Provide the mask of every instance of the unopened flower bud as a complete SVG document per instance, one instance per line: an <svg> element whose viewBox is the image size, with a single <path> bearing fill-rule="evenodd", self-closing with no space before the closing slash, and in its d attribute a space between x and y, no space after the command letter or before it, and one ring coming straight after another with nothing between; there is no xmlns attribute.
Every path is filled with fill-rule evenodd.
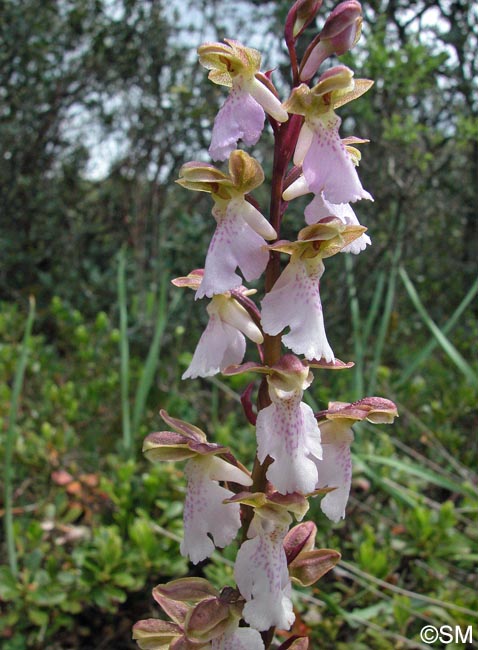
<svg viewBox="0 0 478 650"><path fill-rule="evenodd" d="M362 9L360 3L356 0L347 0L337 6L328 17L322 30L316 39L310 45L304 56L300 73L300 78L303 82L311 79L325 59L334 54L338 56L342 55L351 49L357 42L361 34L362 16Z"/></svg>
<svg viewBox="0 0 478 650"><path fill-rule="evenodd" d="M285 37L287 42L294 40L303 33L306 28L312 21L314 19L322 4L322 0L297 0L288 13L285 25Z"/></svg>
<svg viewBox="0 0 478 650"><path fill-rule="evenodd" d="M205 599L218 596L219 594L218 590L213 587L206 579L197 577L188 577L174 580L164 584L157 585L153 591L153 598L164 608L164 599L181 602L188 602L197 603Z"/></svg>
<svg viewBox="0 0 478 650"><path fill-rule="evenodd" d="M214 597L203 600L198 603L191 612L186 622L185 629L187 636L192 639L206 642L224 633L231 622L229 614L229 607L221 602L218 598Z"/></svg>
<svg viewBox="0 0 478 650"><path fill-rule="evenodd" d="M146 619L138 622L133 626L132 637L137 643L140 649L145 650L153 648L164 648L171 647L171 644L182 636L182 632L179 626L173 623L156 619Z"/></svg>
<svg viewBox="0 0 478 650"><path fill-rule="evenodd" d="M330 549L319 549L300 553L294 561L289 566L289 571L291 578L302 586L310 586L318 580L335 566L341 558L341 554L337 551Z"/></svg>
<svg viewBox="0 0 478 650"><path fill-rule="evenodd" d="M299 524L292 528L287 534L284 540L284 549L286 554L288 565L302 552L312 550L314 547L317 528L313 521L307 521Z"/></svg>
<svg viewBox="0 0 478 650"><path fill-rule="evenodd" d="M333 48L334 54L341 55L348 51L357 41L360 36L362 20L362 9L360 3L356 0L346 0L338 5L331 13L326 22L320 34L321 42L328 41Z"/></svg>

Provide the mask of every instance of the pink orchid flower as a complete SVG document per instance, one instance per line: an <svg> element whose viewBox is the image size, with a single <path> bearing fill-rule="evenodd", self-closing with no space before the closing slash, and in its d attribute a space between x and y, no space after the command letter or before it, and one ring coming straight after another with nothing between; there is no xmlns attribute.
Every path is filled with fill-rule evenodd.
<svg viewBox="0 0 478 650"><path fill-rule="evenodd" d="M218 294L223 294L240 286L242 281L236 270L238 266L247 281L256 280L266 268L269 258L266 241L275 239L277 235L274 229L256 207L246 199L246 194L260 185L264 179L264 173L259 163L245 152L240 150L234 150L229 157L229 174L224 173L212 165L199 162L186 163L181 169L178 183L188 189L210 193L214 201L213 213L217 226L207 252L203 277L196 293L196 298L209 297Z"/></svg>
<svg viewBox="0 0 478 650"><path fill-rule="evenodd" d="M352 465L350 447L354 439L352 425L357 422L365 420L375 424L391 424L397 415L397 407L393 402L387 399L378 397L366 397L354 403L330 402L327 410L319 414L319 424L322 436L323 458L317 462L318 475L317 488L331 487L335 489L326 494L321 501L321 509L330 520L336 522L345 517L346 506L349 496L352 477Z"/></svg>
<svg viewBox="0 0 478 650"><path fill-rule="evenodd" d="M248 539L241 545L236 558L234 573L237 586L246 603L242 613L244 619L254 630L265 631L272 627L288 630L295 620L291 598L291 584L284 545L284 540L292 519L288 511L289 506L271 502L275 496L270 495L243 493L246 497L243 502L254 506L254 515L248 530ZM308 506L304 497L294 495L290 500L292 509L297 506L302 517ZM260 498L262 505L256 503ZM240 494L235 498L240 500Z"/></svg>
<svg viewBox="0 0 478 650"><path fill-rule="evenodd" d="M315 194L323 194L324 198L334 204L353 202L362 199L372 199L371 195L363 189L356 171L353 158L345 143L340 139L339 130L341 120L335 113L334 109L341 106L364 93L371 87L372 83L367 80L354 80L352 71L344 66L336 66L326 72L321 76L317 85L310 89L305 83L294 89L284 106L292 114L304 115L305 119L300 132L294 155L294 165L301 165L305 181L309 190ZM294 183L283 194L285 201L294 195Z"/></svg>
<svg viewBox="0 0 478 650"><path fill-rule="evenodd" d="M185 471L188 483L183 515L184 535L180 545L181 554L187 557L195 564L209 557L217 546L223 548L234 540L241 525L239 504L223 502L235 494L218 483L231 482L250 487L252 479L243 466L235 465L218 456L223 455L231 458L228 448L208 442L205 433L198 428L188 423L170 416L166 411L162 410L160 415L173 430L156 432L146 436L142 450L151 461L172 461L187 460Z"/></svg>
<svg viewBox="0 0 478 650"><path fill-rule="evenodd" d="M265 112L279 122L286 122L289 116L272 90L273 86L267 78L260 73L261 55L257 50L246 47L234 40L225 39L225 43L205 43L198 48L199 60L204 67L210 70L209 79L217 84L230 87L230 94L215 118L209 152L213 160L226 160L240 139L248 146L256 144L262 132L265 119Z"/></svg>
<svg viewBox="0 0 478 650"><path fill-rule="evenodd" d="M262 312L261 316L263 331L271 335L278 335L286 326L291 329L283 338L283 343L297 354L304 354L308 360L323 358L327 361L334 361L334 354L327 339L319 290L320 280L325 270L323 259L335 254L363 233L365 229L361 226L344 224L339 217L328 217L318 223L302 229L297 242L280 241L268 248L292 255L290 261L275 284L262 301Z"/></svg>
<svg viewBox="0 0 478 650"><path fill-rule="evenodd" d="M235 298L240 296L242 300L247 300L248 296L254 294L256 290L248 290L241 285L233 294L229 292L214 296L206 309L209 315L209 321L196 347L191 363L181 378L209 377L220 372L229 365L242 363L246 348L246 337L258 344L263 343L263 335L247 310ZM204 273L202 269L197 269L187 276L178 278L172 281L175 286L192 288L197 290L202 281ZM253 302L249 301L253 308Z"/></svg>
<svg viewBox="0 0 478 650"><path fill-rule="evenodd" d="M267 378L270 396L272 403L267 407L259 411L256 424L256 431L258 447L258 459L262 464L269 455L273 460L266 473L267 478L281 494L298 492L304 494L313 492L318 479L316 461L322 459L321 434L312 410L308 405L301 401L303 392L310 384L313 378L308 366L292 355L286 355L272 368L272 372Z"/></svg>

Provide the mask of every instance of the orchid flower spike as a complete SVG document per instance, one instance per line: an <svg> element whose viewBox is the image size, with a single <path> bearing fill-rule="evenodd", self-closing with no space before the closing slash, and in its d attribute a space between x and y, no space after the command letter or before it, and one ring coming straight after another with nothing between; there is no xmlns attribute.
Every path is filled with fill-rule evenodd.
<svg viewBox="0 0 478 650"><path fill-rule="evenodd" d="M315 194L323 193L324 198L334 204L353 202L362 199L372 199L371 195L363 189L356 171L352 154L339 136L340 118L335 114L335 109L362 95L372 86L372 81L362 79L354 80L352 71L344 66L337 66L324 73L315 87L309 88L305 83L295 88L284 106L290 113L303 115L305 119L300 132L294 155L294 165L301 165L307 189ZM284 201L297 196L295 183L304 184L300 179L290 185L283 194Z"/></svg>
<svg viewBox="0 0 478 650"><path fill-rule="evenodd" d="M184 471L188 481L183 517L184 525L184 536L180 546L180 552L195 564L209 557L217 546L223 548L233 541L240 527L240 508L238 504L225 504L224 501L235 494L229 490L220 486L218 482L231 482L250 487L252 481L246 469L239 465L235 465L217 456L224 455L231 458L228 448L207 442L206 435L199 428L170 416L162 409L161 414L163 420L174 430L156 432L147 436L144 442L143 451L146 457L153 461L167 461L188 460Z"/></svg>
<svg viewBox="0 0 478 650"><path fill-rule="evenodd" d="M388 424L393 423L394 418L398 415L396 405L388 399L377 397L366 397L354 403L330 402L327 410L319 414L319 423L322 436L323 458L317 462L318 476L317 488L330 487L334 489L326 494L321 503L321 509L330 520L336 522L345 517L345 511L351 487L352 469L350 446L354 439L352 425L360 421L366 420L372 423Z"/></svg>
<svg viewBox="0 0 478 650"><path fill-rule="evenodd" d="M229 174L222 172L210 164L195 162L184 164L180 171L180 177L176 182L188 189L210 193L214 201L212 213L217 223L217 227L209 246L206 258L203 278L196 293L196 298L209 297L218 294L223 294L242 285L241 277L234 272L238 266L247 281L255 280L262 274L267 265L269 258L265 240L275 239L277 235L274 229L261 213L251 203L246 200L245 195L260 185L264 179L264 173L259 163L245 152L240 150L234 150L229 157Z"/></svg>
<svg viewBox="0 0 478 650"><path fill-rule="evenodd" d="M325 269L323 259L337 253L355 239L361 236L366 229L359 225L347 225L338 217L328 217L314 225L308 226L300 231L298 241L294 242L280 241L270 246L271 249L291 255L290 261L275 284L262 301L262 325L264 332L273 335L279 334L286 326L291 329L283 338L283 343L297 354L304 354L308 360L325 358L326 361L333 361L334 355L326 336L319 289L320 281Z"/></svg>
<svg viewBox="0 0 478 650"><path fill-rule="evenodd" d="M279 122L286 122L289 116L273 91L271 82L260 72L261 56L257 50L246 47L234 40L225 39L225 43L205 43L198 48L199 61L209 71L209 79L216 84L230 87L230 93L215 119L209 153L213 160L226 160L231 152L235 149L240 138L248 146L256 144L262 132L266 113Z"/></svg>
<svg viewBox="0 0 478 650"><path fill-rule="evenodd" d="M307 499L297 494L285 496L274 493L266 495L261 493L242 493L230 500L254 507L254 515L248 530L248 540L243 543L237 554L234 572L235 578L239 591L246 601L242 614L245 621L254 629L264 631L275 626L281 629L289 629L295 620L291 599L291 586L283 542L292 519L289 512L293 512L301 520L308 508Z"/></svg>
<svg viewBox="0 0 478 650"><path fill-rule="evenodd" d="M246 336L255 343L259 344L263 343L263 335L249 313L237 300L234 295L239 294L245 298L255 293L255 289L248 290L241 285L233 294L229 292L213 296L211 302L206 308L209 315L209 320L206 328L201 336L188 369L182 374L182 379L211 376L221 371L231 364L238 364L242 362L246 348ZM176 286L198 289L203 278L203 269L192 271L188 276L177 278L171 282Z"/></svg>

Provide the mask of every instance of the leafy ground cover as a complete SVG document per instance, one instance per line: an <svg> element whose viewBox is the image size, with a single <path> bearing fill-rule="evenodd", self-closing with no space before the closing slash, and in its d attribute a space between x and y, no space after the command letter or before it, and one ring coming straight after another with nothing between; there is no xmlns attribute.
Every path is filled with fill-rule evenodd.
<svg viewBox="0 0 478 650"><path fill-rule="evenodd" d="M143 435L160 427L159 405L206 428L216 441L228 445L245 459L253 453L252 431L235 407L247 379L205 379L202 390L193 394L180 376L190 359L180 326L170 333L164 326L166 311L178 308L161 300L155 304L164 317L152 317L141 337L168 341L176 356L159 344L150 347L156 354L154 366L140 335L141 324L130 314L128 355L125 359L125 332L103 311L90 321L55 297L30 336L24 383L14 432L13 467L13 533L18 575L13 574L8 555L0 567L0 635L5 649L133 648L129 627L138 618L152 614L151 585L194 571L223 584L233 577L228 553L195 568L178 558L184 484L180 467L148 465L139 454ZM318 410L337 395L351 400L357 387L371 382L369 372L375 368L374 387L397 400L401 417L394 427L359 426L355 432L353 493L347 519L330 530L316 502L312 507L321 545L341 550L343 561L310 595L297 591L294 602L299 613L295 630L308 630L320 648L372 648L423 647L418 635L423 624L471 626L478 607L476 586L478 489L475 462L477 451L474 370L443 333L444 340L420 328L414 349L388 322L387 337L396 343L393 362L372 355L361 358L363 377L352 371L316 379L311 405ZM0 309L0 418L7 431L15 373L21 353L25 313L17 306L5 302ZM467 310L459 325L463 354L471 344L474 324ZM130 426L136 412L140 425L131 429L130 450L125 445L125 399L130 407ZM376 342L386 314L379 312L368 330ZM350 347L361 349L356 339Z"/></svg>

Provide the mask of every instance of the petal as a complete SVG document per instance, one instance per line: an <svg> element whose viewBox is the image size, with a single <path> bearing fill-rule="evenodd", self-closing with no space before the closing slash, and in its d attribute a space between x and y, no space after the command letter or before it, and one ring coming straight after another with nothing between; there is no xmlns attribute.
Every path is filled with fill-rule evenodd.
<svg viewBox="0 0 478 650"><path fill-rule="evenodd" d="M282 197L285 201L289 201L301 196L310 192L309 188L305 179L303 175L301 175L292 183L287 187L287 189L283 192Z"/></svg>
<svg viewBox="0 0 478 650"><path fill-rule="evenodd" d="M252 341L259 344L263 342L263 336L260 330L254 322L246 309L235 300L232 298L227 298L221 303L220 310L220 317L225 322L239 330ZM213 301L222 297L220 296L214 296Z"/></svg>
<svg viewBox="0 0 478 650"><path fill-rule="evenodd" d="M248 628L237 628L232 632L226 633L223 635L212 640L211 645L212 650L264 650L264 645L260 633L256 630Z"/></svg>
<svg viewBox="0 0 478 650"><path fill-rule="evenodd" d="M289 629L295 618L290 598L291 588L285 553L283 547L283 540L287 527L272 527L269 536L264 532L243 543L237 554L234 573L237 585L242 595L247 602L243 610L243 617L250 626L261 631L277 626L281 629Z"/></svg>
<svg viewBox="0 0 478 650"><path fill-rule="evenodd" d="M237 483L244 486L248 486L252 485L252 480L250 476L241 469L222 459L215 456L210 459L208 473L211 480Z"/></svg>
<svg viewBox="0 0 478 650"><path fill-rule="evenodd" d="M262 322L263 330L269 334L276 335L286 327L290 326L290 332L283 339L283 343L297 354L303 354L309 359L319 359L323 357L328 361L333 361L334 355L326 336L319 290L319 281L323 271L323 263L317 264L315 268L310 259L308 267L300 260L291 260L270 292L266 294L262 302Z"/></svg>
<svg viewBox="0 0 478 650"><path fill-rule="evenodd" d="M313 48L300 73L300 81L306 81L312 78L317 71L324 60L328 57L331 52L329 44L326 44L319 41L315 47Z"/></svg>
<svg viewBox="0 0 478 650"><path fill-rule="evenodd" d="M325 199L334 203L346 203L364 198L371 199L370 194L363 189L354 165L345 147L340 138L338 129L342 120L331 111L326 116L314 120L312 126L314 133L312 143L303 161L303 173L310 190L316 194L323 192Z"/></svg>
<svg viewBox="0 0 478 650"><path fill-rule="evenodd" d="M270 240L276 239L277 235L276 231L263 215L251 204L245 200L241 206L241 215L251 227L254 230L265 239Z"/></svg>
<svg viewBox="0 0 478 650"><path fill-rule="evenodd" d="M181 379L212 376L228 366L241 363L245 354L246 346L244 335L234 327L222 321L218 315L212 314L195 350L191 363Z"/></svg>
<svg viewBox="0 0 478 650"><path fill-rule="evenodd" d="M167 650L172 642L180 636L182 632L179 626L173 623L156 619L146 619L138 622L133 626L132 637L137 643L139 648L143 650L149 650L153 649L160 650Z"/></svg>
<svg viewBox="0 0 478 650"><path fill-rule="evenodd" d="M249 146L257 143L262 132L265 118L264 108L247 92L239 88L233 88L225 102L215 118L209 150L209 154L213 160L226 160L232 151L237 148L237 142L241 139Z"/></svg>
<svg viewBox="0 0 478 650"><path fill-rule="evenodd" d="M258 458L262 463L268 455L274 459L267 471L267 477L278 491L283 494L298 492L305 494L313 492L317 483L317 467L314 459L319 460L322 456L322 449L320 439L320 431L312 410L309 406L301 402L300 395L296 398L275 402L258 412L256 427L258 446Z"/></svg>
<svg viewBox="0 0 478 650"><path fill-rule="evenodd" d="M233 492L221 487L217 482L210 479L209 472L213 458L198 458L188 461L185 471L188 481L187 493L184 505L184 537L180 546L181 555L188 557L195 564L209 557L217 546L222 548L231 543L236 536L241 524L240 519L240 504L223 504L224 500L233 496Z"/></svg>
<svg viewBox="0 0 478 650"><path fill-rule="evenodd" d="M352 225L360 225L356 215L350 204L346 203L333 204L324 199L323 194L317 194L311 202L307 206L304 212L307 224L311 225L316 223L325 217L332 216L340 218L345 224ZM349 252L353 254L357 254L366 248L366 246L371 244L371 238L365 233L363 234L341 250L342 253Z"/></svg>
<svg viewBox="0 0 478 650"><path fill-rule="evenodd" d="M225 209L215 206L213 212L218 222L216 230L210 243L206 259L203 279L195 297L200 298L226 292L241 286L241 277L235 273L235 269L239 267L247 281L258 279L266 268L269 258L265 240L250 227L244 219L241 213L245 199L230 200Z"/></svg>
<svg viewBox="0 0 478 650"><path fill-rule="evenodd" d="M263 108L267 113L279 122L283 123L288 120L288 113L283 107L279 99L262 83L254 77L247 86L249 91L254 98Z"/></svg>
<svg viewBox="0 0 478 650"><path fill-rule="evenodd" d="M317 462L318 478L317 488L330 487L337 488L324 496L321 502L321 508L325 515L332 521L337 522L342 518L345 518L345 510L350 491L352 472L352 465L349 442L339 444L323 444L323 459Z"/></svg>
<svg viewBox="0 0 478 650"><path fill-rule="evenodd" d="M301 128L297 142L293 159L294 165L301 165L311 145L313 140L314 134L313 130L304 122Z"/></svg>

